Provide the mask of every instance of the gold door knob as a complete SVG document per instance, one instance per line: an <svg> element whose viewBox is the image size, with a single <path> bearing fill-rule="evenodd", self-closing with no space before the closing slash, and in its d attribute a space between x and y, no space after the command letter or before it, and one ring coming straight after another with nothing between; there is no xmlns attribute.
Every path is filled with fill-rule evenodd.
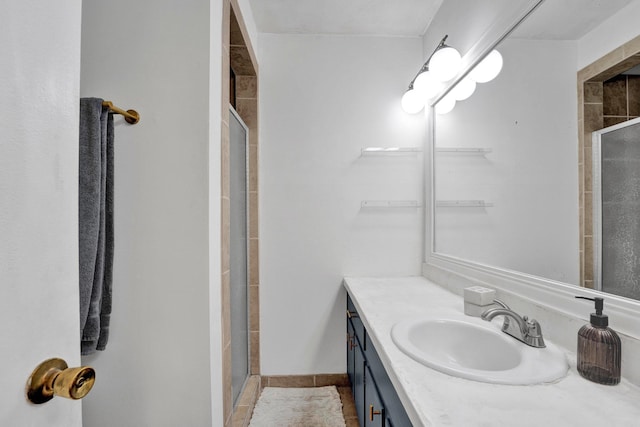
<svg viewBox="0 0 640 427"><path fill-rule="evenodd" d="M93 368L85 366L84 367L68 368L67 364L64 360L57 358L53 358L45 361L38 365L29 378L27 382L27 397L30 402L37 404L45 403L50 400L55 396L65 397L71 399L81 399L87 395L93 386L95 381L95 372Z"/></svg>

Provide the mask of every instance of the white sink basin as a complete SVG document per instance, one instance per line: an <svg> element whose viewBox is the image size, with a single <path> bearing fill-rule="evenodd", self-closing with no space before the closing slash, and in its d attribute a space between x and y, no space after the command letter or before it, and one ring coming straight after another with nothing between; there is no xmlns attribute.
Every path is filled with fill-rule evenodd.
<svg viewBox="0 0 640 427"><path fill-rule="evenodd" d="M452 315L444 317L426 317L401 321L392 328L391 335L394 342L403 352L415 360L431 368L453 376L484 382L501 384L522 385L556 381L565 376L569 367L565 355L558 347L546 341L547 348L533 348L502 332L498 325L473 317Z"/></svg>

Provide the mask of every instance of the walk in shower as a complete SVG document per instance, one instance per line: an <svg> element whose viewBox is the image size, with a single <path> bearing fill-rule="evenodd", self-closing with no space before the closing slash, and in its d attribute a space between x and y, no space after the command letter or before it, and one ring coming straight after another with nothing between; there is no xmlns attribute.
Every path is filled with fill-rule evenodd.
<svg viewBox="0 0 640 427"><path fill-rule="evenodd" d="M230 306L232 393L234 406L244 386L249 374L249 343L248 320L248 180L248 128L234 109L230 107L230 119L229 123L230 141L230 285Z"/></svg>
<svg viewBox="0 0 640 427"><path fill-rule="evenodd" d="M594 287L599 290L634 299L640 299L640 205L640 117L593 133L593 175L594 255Z"/></svg>

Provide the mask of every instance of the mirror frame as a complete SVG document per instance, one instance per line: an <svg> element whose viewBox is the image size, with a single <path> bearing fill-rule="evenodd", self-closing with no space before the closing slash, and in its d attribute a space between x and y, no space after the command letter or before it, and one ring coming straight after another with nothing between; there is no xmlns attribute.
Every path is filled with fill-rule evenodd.
<svg viewBox="0 0 640 427"><path fill-rule="evenodd" d="M502 41L545 0L528 0L501 14L463 58L463 66L459 73L435 99L428 112L427 148L424 152L425 160L424 164L429 166L425 170L425 200L429 202L428 216L425 215L425 235L423 275L461 295L463 288L473 284L482 284L508 294L514 294L530 302L543 306L574 318L587 319L593 308L583 303L577 303L574 296L594 297L604 295L601 292L520 272L487 265L435 252L435 126L435 104L453 88L478 63ZM640 340L640 301L605 293L606 297L605 309L617 331Z"/></svg>

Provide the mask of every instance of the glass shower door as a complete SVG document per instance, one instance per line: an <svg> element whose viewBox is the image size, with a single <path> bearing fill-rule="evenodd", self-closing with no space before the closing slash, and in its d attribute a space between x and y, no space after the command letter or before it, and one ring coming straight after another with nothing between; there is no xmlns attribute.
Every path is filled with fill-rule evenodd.
<svg viewBox="0 0 640 427"><path fill-rule="evenodd" d="M602 291L634 299L640 299L640 286L638 282L640 275L640 119L634 119L593 133L594 177L594 287Z"/></svg>
<svg viewBox="0 0 640 427"><path fill-rule="evenodd" d="M234 406L243 388L249 372L248 297L248 194L247 163L248 129L234 109L230 106L230 120L229 124L230 136L230 283L231 347L232 393Z"/></svg>

